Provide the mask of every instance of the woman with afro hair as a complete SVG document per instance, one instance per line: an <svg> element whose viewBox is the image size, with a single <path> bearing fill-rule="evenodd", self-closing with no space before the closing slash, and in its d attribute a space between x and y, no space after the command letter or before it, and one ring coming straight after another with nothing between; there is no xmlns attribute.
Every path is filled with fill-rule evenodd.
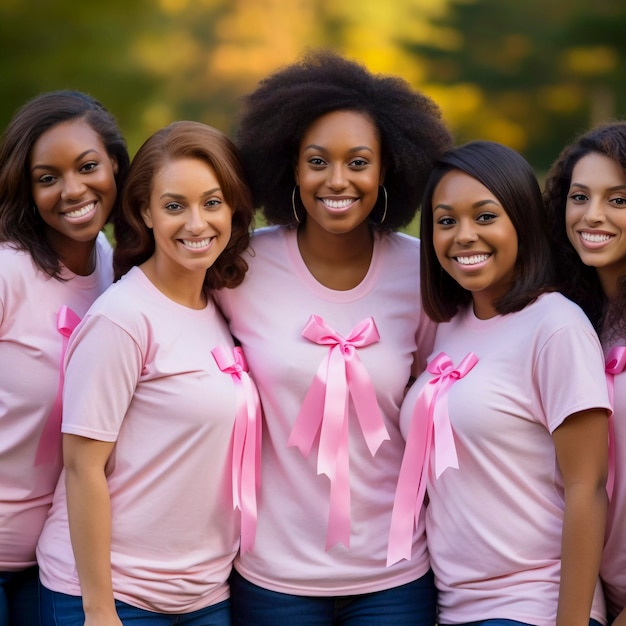
<svg viewBox="0 0 626 626"><path fill-rule="evenodd" d="M267 77L245 100L236 138L254 199L270 226L254 233L248 258L249 271L241 285L215 294L235 337L241 344L260 392L265 418L261 459L261 480L255 545L238 557L231 581L233 624L279 625L388 624L434 625L436 598L421 520L414 532L412 558L387 567L387 547L395 487L405 444L399 429L399 411L407 383L420 372L432 347L435 327L423 312L420 299L418 239L395 232L413 219L433 163L453 142L435 103L399 78L372 74L359 64L327 51L317 51Z"/></svg>

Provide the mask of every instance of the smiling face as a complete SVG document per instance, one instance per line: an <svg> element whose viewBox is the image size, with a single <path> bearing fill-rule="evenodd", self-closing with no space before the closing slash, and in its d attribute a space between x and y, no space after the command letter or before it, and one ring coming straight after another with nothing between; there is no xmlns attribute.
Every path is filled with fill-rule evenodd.
<svg viewBox="0 0 626 626"><path fill-rule="evenodd" d="M609 296L616 291L618 278L626 273L626 174L619 163L604 155L597 153L590 153L580 159L573 169L571 182L567 199L565 216L567 236L584 264L596 268L604 290Z"/></svg>
<svg viewBox="0 0 626 626"><path fill-rule="evenodd" d="M33 146L30 159L31 187L35 205L46 226L46 235L52 247L60 258L71 258L76 243L93 242L106 222L114 205L117 193L115 177L118 165L108 154L99 134L84 120L73 120L58 124L42 134Z"/></svg>
<svg viewBox="0 0 626 626"><path fill-rule="evenodd" d="M232 209L225 201L221 187L213 169L202 160L191 158L182 158L166 162L155 175L148 207L141 213L147 226L152 229L155 241L154 266L161 282L173 284L190 273L203 276L227 246L231 235Z"/></svg>
<svg viewBox="0 0 626 626"><path fill-rule="evenodd" d="M459 170L452 170L443 176L434 191L432 200L433 214L433 246L438 260L444 270L463 288L471 292L476 316L483 320L497 315L494 303L508 292L512 285L518 253L518 237L512 222L497 198L480 182Z"/></svg>
<svg viewBox="0 0 626 626"><path fill-rule="evenodd" d="M320 229L329 233L338 234L349 232L361 226L367 227L367 219L377 200L379 187L383 179L380 142L377 130L367 115L352 111L334 111L319 118L307 129L301 141L295 173L296 183L300 188L300 196L308 216L306 227Z"/></svg>

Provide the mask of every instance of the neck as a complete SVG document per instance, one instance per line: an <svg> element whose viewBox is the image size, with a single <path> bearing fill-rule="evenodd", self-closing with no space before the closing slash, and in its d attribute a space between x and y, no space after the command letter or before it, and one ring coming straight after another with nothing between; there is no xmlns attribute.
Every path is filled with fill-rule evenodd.
<svg viewBox="0 0 626 626"><path fill-rule="evenodd" d="M372 257L374 238L366 222L349 232L336 234L327 232L312 222L300 228L298 232L298 246L303 260L310 272L320 283L329 288L337 290L348 290L354 288L363 280L369 269Z"/></svg>
<svg viewBox="0 0 626 626"><path fill-rule="evenodd" d="M618 282L623 273L623 268L618 269L616 268L603 267L596 270L601 287L605 295L609 302L615 300L618 295Z"/></svg>
<svg viewBox="0 0 626 626"><path fill-rule="evenodd" d="M207 300L204 288L204 282L206 271L193 272L186 270L175 272L164 270L157 257L154 255L140 266L144 273L157 289L163 293L169 299L185 307L199 310L206 306Z"/></svg>

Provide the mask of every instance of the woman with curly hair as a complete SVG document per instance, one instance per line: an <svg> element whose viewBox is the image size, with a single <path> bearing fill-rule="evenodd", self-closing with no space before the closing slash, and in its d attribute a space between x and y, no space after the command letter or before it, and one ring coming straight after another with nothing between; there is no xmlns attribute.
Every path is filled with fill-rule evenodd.
<svg viewBox="0 0 626 626"><path fill-rule="evenodd" d="M262 472L256 544L237 559L231 582L234 624L434 624L436 599L421 523L414 531L414 559L386 567L387 543L394 492L404 445L397 421L407 383L422 369L433 342L434 326L421 310L419 279L419 240L394 232L414 217L433 161L452 143L436 104L397 77L373 75L360 65L329 52L316 52L266 78L246 99L237 139L256 204L271 225L255 234L247 260L251 268L239 288L218 290L216 297L246 355L261 396L265 416L262 455Z"/></svg>
<svg viewBox="0 0 626 626"><path fill-rule="evenodd" d="M616 618L614 624L626 625L626 425L623 420L626 413L626 278L626 121L616 121L595 128L580 136L562 151L548 174L544 196L553 218L552 232L556 243L564 293L584 309L598 332L605 352L607 378L614 395L614 411L610 458L614 477L609 483L611 494L608 512L607 534L600 573L605 590L609 620Z"/></svg>
<svg viewBox="0 0 626 626"><path fill-rule="evenodd" d="M129 164L126 145L115 118L93 97L76 91L58 91L40 94L23 105L5 128L0 144L0 624L28 626L38 624L38 578L35 550L61 469L61 390L60 365L65 341L75 322L113 281L112 250L101 229L117 214L121 189Z"/></svg>
<svg viewBox="0 0 626 626"><path fill-rule="evenodd" d="M223 133L197 122L177 122L157 132L141 147L133 161L122 203L123 219L117 224L114 263L118 281L96 301L70 339L66 368L63 423L65 469L38 546L42 586L43 626L136 623L227 626L230 622L228 577L239 546L239 518L233 476L239 472L232 446L234 424L244 429L259 416L254 412L255 394L233 347L232 337L208 290L239 285L247 268L241 253L247 248L253 208L235 147ZM242 416L238 406L253 408ZM244 386L250 393L239 398Z"/></svg>

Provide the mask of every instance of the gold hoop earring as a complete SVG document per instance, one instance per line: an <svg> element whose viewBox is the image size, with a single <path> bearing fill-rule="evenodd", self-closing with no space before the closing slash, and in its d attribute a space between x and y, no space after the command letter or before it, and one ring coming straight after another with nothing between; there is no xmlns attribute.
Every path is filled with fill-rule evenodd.
<svg viewBox="0 0 626 626"><path fill-rule="evenodd" d="M295 198L296 190L298 186L297 185L293 188L291 196L292 202L292 206L293 214L297 224L301 224L301 221L297 214L295 203Z"/></svg>
<svg viewBox="0 0 626 626"><path fill-rule="evenodd" d="M383 192L384 196L384 209L383 214L381 219L378 223L378 225L382 225L384 222L386 218L388 206L388 194L386 189L384 185L381 188Z"/></svg>

